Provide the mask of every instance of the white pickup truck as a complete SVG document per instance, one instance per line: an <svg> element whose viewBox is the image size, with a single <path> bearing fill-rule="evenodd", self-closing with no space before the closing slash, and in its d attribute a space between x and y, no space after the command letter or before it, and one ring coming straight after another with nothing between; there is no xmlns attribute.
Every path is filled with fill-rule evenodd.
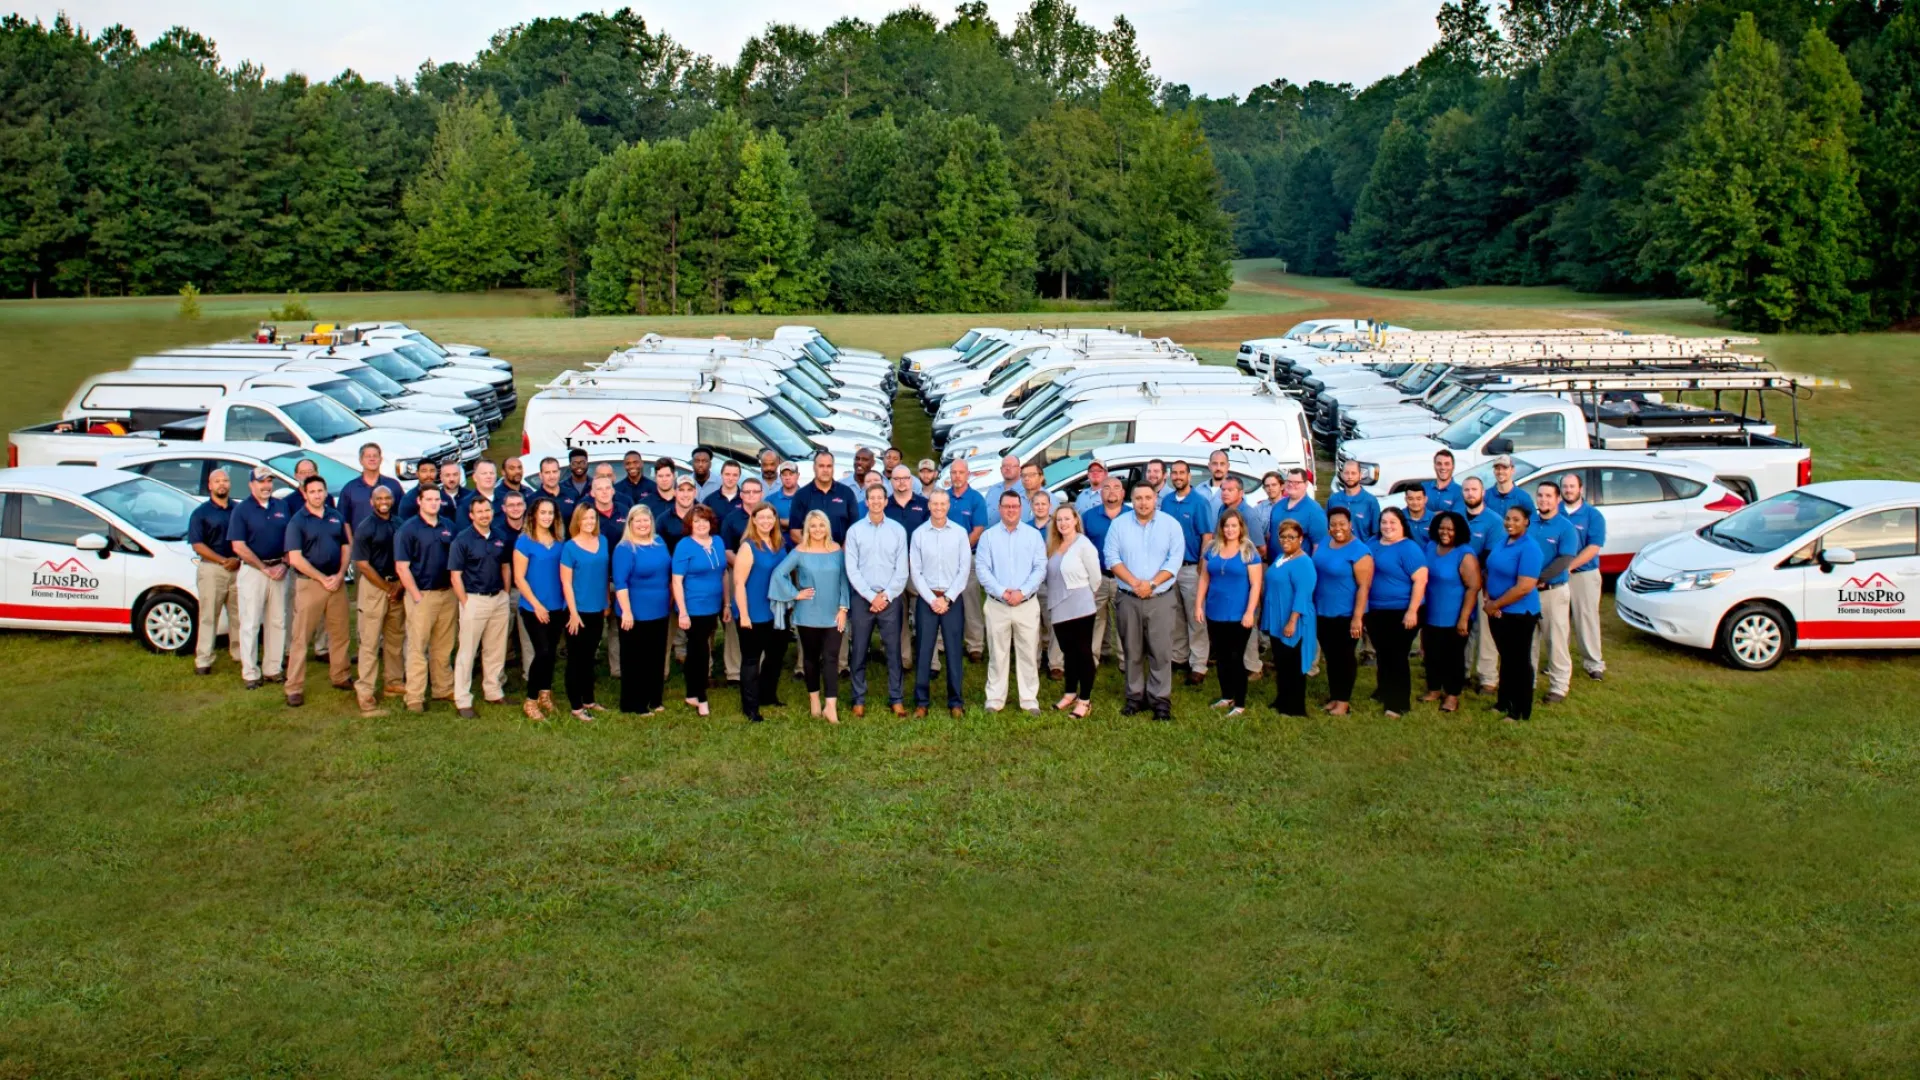
<svg viewBox="0 0 1920 1080"><path fill-rule="evenodd" d="M1751 502L1811 482L1812 454L1808 447L1776 435L1773 424L1714 409L1673 402L1597 403L1541 394L1515 394L1487 398L1434 436L1405 436L1348 440L1339 447L1336 468L1351 460L1359 464L1364 487L1381 497L1434 479L1433 456L1443 449L1452 452L1457 472L1463 473L1500 454L1569 449L1623 450L1695 461L1708 466L1721 483ZM1764 376L1753 380L1775 379L1794 386L1794 376Z"/></svg>
<svg viewBox="0 0 1920 1080"><path fill-rule="evenodd" d="M118 409L118 415L92 414L16 430L10 436L9 465L16 467L94 463L107 456L131 451L187 443L222 441L261 441L308 450L358 470L358 449L367 442L379 442L384 452L383 469L395 476L411 476L421 460L458 463L462 455L459 442L442 434L386 428L376 431L336 401L310 389L264 387L219 399L206 411Z"/></svg>

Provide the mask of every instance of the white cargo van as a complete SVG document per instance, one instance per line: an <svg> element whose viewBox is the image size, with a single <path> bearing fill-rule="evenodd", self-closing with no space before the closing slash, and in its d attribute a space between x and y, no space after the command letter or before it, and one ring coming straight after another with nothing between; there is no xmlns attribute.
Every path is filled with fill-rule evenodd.
<svg viewBox="0 0 1920 1080"><path fill-rule="evenodd" d="M1012 442L1030 424L1045 422L1078 402L1100 397L1121 397L1142 393L1163 395L1197 393L1223 394L1258 391L1263 384L1226 367L1207 365L1168 365L1163 367L1150 365L1070 371L1016 402L1011 395L1002 404L1009 407L997 410L989 409L956 421L950 429L933 431L936 445L944 446L948 441L1002 438Z"/></svg>
<svg viewBox="0 0 1920 1080"><path fill-rule="evenodd" d="M448 367L431 373L393 349L382 346L259 345L242 343L169 350L157 356L221 358L237 366L252 362L269 362L276 366L289 361L323 356L353 359L366 364L412 392L467 398L482 406L483 413L478 422L490 428L498 426L503 414L500 394L493 385L476 377L454 373Z"/></svg>
<svg viewBox="0 0 1920 1080"><path fill-rule="evenodd" d="M537 445L592 449L597 446L638 442L706 445L725 448L733 454L754 458L763 447L770 447L787 460L803 460L821 447L850 454L860 445L834 436L811 440L762 400L743 395L719 393L637 392L598 389L543 390L529 398L523 423L522 453Z"/></svg>
<svg viewBox="0 0 1920 1080"><path fill-rule="evenodd" d="M699 371L652 371L630 368L592 372L564 372L541 389L596 389L625 392L733 393L754 397L772 403L806 435L838 432L848 437L884 443L891 437L891 425L875 422L858 413L833 411L789 384L772 385L769 379L735 371L725 378Z"/></svg>

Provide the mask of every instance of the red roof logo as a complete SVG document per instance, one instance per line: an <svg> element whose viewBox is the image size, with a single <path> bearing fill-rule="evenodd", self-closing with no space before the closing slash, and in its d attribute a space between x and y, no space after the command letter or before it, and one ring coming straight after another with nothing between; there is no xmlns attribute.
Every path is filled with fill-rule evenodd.
<svg viewBox="0 0 1920 1080"><path fill-rule="evenodd" d="M1856 578L1848 578L1847 587L1862 590L1877 588L1893 589L1894 585L1884 574L1876 572L1864 579Z"/></svg>
<svg viewBox="0 0 1920 1080"><path fill-rule="evenodd" d="M622 414L617 413L598 425L589 420L582 420L569 432L569 436L585 432L592 436L598 437L607 435L610 431L617 436L636 434L646 438L647 432L639 424Z"/></svg>
<svg viewBox="0 0 1920 1080"><path fill-rule="evenodd" d="M88 568L76 557L71 557L57 564L50 560L41 563L41 569L49 573L55 574L72 572L77 573L85 572Z"/></svg>
<svg viewBox="0 0 1920 1080"><path fill-rule="evenodd" d="M1197 427L1184 438L1183 442L1199 441L1210 444L1218 443L1223 441L1234 444L1240 443L1244 439L1249 442L1257 444L1261 441L1237 421L1229 421L1216 431L1210 432L1202 427Z"/></svg>

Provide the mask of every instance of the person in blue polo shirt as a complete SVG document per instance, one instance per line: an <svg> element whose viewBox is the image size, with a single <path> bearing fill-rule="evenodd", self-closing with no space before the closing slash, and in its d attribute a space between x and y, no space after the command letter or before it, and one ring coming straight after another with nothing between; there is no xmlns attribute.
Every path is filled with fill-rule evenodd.
<svg viewBox="0 0 1920 1080"><path fill-rule="evenodd" d="M1378 538L1380 506L1377 498L1362 486L1362 471L1358 462L1350 460L1342 464L1336 488L1328 497L1327 509L1338 507L1347 509L1354 536L1365 543Z"/></svg>
<svg viewBox="0 0 1920 1080"><path fill-rule="evenodd" d="M1282 497L1271 509L1268 516L1269 529L1276 529L1280 522L1291 519L1299 523L1303 531L1305 552L1310 555L1321 545L1328 541L1328 529L1325 511L1313 498L1313 492L1305 470L1301 468L1289 468L1283 479Z"/></svg>
<svg viewBox="0 0 1920 1080"><path fill-rule="evenodd" d="M790 461L783 461L777 465L776 478L769 484L763 481L763 499L774 507L780 519L784 537L789 523L793 498L799 488L799 465Z"/></svg>
<svg viewBox="0 0 1920 1080"><path fill-rule="evenodd" d="M361 446L359 450L360 476L346 482L335 495L337 506L348 529L350 540L355 526L372 512L371 497L374 490L381 488L391 491L396 507L406 494L398 480L382 474L383 452L379 444L370 442ZM289 509L298 509L297 504Z"/></svg>
<svg viewBox="0 0 1920 1080"><path fill-rule="evenodd" d="M1539 578L1540 622L1533 651L1536 656L1543 647L1547 654L1545 668L1548 680L1547 704L1563 702L1570 690L1571 672L1570 645L1571 597L1569 589L1571 569L1581 548L1577 532L1571 521L1562 512L1560 489L1557 481L1541 481L1535 488L1535 510L1528 532L1547 559Z"/></svg>
<svg viewBox="0 0 1920 1080"><path fill-rule="evenodd" d="M1467 546L1484 573L1487 555L1492 545L1504 539L1504 507L1492 505L1483 482L1477 477L1469 477L1460 483L1464 508L1463 514L1470 536ZM1482 606L1475 614L1466 646L1465 661L1470 680L1486 693L1494 692L1497 675L1496 651L1485 610Z"/></svg>
<svg viewBox="0 0 1920 1080"><path fill-rule="evenodd" d="M435 700L451 700L454 696L452 664L458 613L457 604L451 588L448 558L455 531L451 521L443 518L441 492L437 487L420 491L416 516L402 524L395 538L395 568L405 592L406 649L406 705L411 712L425 712L429 689Z"/></svg>
<svg viewBox="0 0 1920 1080"><path fill-rule="evenodd" d="M1490 631L1500 655L1499 683L1495 706L1509 722L1530 720L1535 675L1532 648L1541 607L1537 586L1545 561L1540 545L1528 536L1530 517L1524 508L1512 505L1503 515L1504 536L1490 545L1486 560L1484 609L1489 619Z"/></svg>
<svg viewBox="0 0 1920 1080"><path fill-rule="evenodd" d="M1168 492L1160 498L1160 510L1179 528L1184 539L1183 562L1177 577L1175 589L1180 617L1172 643L1173 667L1189 666L1188 685L1201 685L1204 681L1209 655L1204 621L1197 617L1199 594L1199 561L1212 536L1218 509L1211 497L1191 487L1191 466L1182 460L1171 464Z"/></svg>
<svg viewBox="0 0 1920 1080"><path fill-rule="evenodd" d="M326 484L317 474L302 483L303 505L289 516L285 537L288 562L296 572L292 637L284 687L289 707L303 706L307 651L317 629L324 625L329 641L339 644L328 653L330 682L338 689L352 691L349 649L348 605L344 583L347 567L347 536L343 518L337 508L329 506Z"/></svg>
<svg viewBox="0 0 1920 1080"><path fill-rule="evenodd" d="M505 530L493 526L494 511L490 500L476 498L468 505L471 525L455 536L448 553L450 581L458 609L458 648L454 672L454 702L461 718L476 718L472 693L473 667L477 657L480 661L484 697L488 704L505 705L503 681L508 637L512 549Z"/></svg>
<svg viewBox="0 0 1920 1080"><path fill-rule="evenodd" d="M1499 455L1494 458L1491 464L1494 483L1485 490L1485 503L1503 522L1505 510L1511 506L1518 505L1531 516L1534 508L1532 497L1514 483L1515 475L1515 464L1510 455Z"/></svg>
<svg viewBox="0 0 1920 1080"><path fill-rule="evenodd" d="M1569 472L1561 478L1563 499L1561 512L1574 527L1580 548L1570 573L1570 620L1573 639L1581 649L1583 670L1596 682L1604 678L1605 667L1601 638L1600 603L1602 584L1600 553L1607 542L1607 523L1600 511L1584 498L1584 483L1579 472Z"/></svg>
<svg viewBox="0 0 1920 1080"><path fill-rule="evenodd" d="M216 469L208 479L209 499L192 512L188 523L187 538L192 549L199 558L196 581L199 605L195 665L196 675L211 675L220 613L227 610L231 629L238 629L238 595L235 585L235 576L241 565L228 537L233 508L230 501L231 479L225 470ZM230 649L237 649L237 643L230 634Z"/></svg>
<svg viewBox="0 0 1920 1080"><path fill-rule="evenodd" d="M1450 450L1442 449L1435 454L1433 460L1436 479L1423 482L1422 487L1427 499L1428 511L1435 515L1449 511L1464 512L1464 501L1460 484L1454 482L1455 458Z"/></svg>
<svg viewBox="0 0 1920 1080"><path fill-rule="evenodd" d="M814 482L801 486L793 498L788 520L790 538L796 545L802 541L802 530L799 526L810 512L818 509L827 519L833 542L837 545L843 543L848 529L861 516L861 501L851 488L834 480L834 454L823 450L815 454L813 460Z"/></svg>

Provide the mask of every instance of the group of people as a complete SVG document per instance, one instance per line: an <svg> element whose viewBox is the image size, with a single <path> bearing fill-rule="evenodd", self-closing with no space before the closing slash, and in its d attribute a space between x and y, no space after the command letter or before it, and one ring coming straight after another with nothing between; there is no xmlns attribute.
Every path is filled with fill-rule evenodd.
<svg viewBox="0 0 1920 1080"><path fill-rule="evenodd" d="M1598 558L1605 522L1582 498L1578 475L1541 483L1530 498L1511 486L1511 462L1496 462L1496 488L1453 482L1450 454L1404 509L1380 509L1351 463L1323 508L1302 469L1262 477L1266 500L1253 504L1219 452L1199 482L1186 462L1152 463L1131 490L1096 461L1078 498L1055 500L1036 467L1006 458L1000 482L977 491L962 461L942 488L932 461L910 470L896 451L858 453L847 485L826 451L802 467L764 452L757 477L696 451L689 474L634 452L590 471L585 451L543 460L531 484L517 461L475 463L470 488L458 467L421 463L411 489L382 474L383 450L371 442L360 449L361 475L335 491L305 462L290 497L275 499L275 473L256 468L243 499L216 473L188 536L202 562L197 672L211 674L218 614L227 609L245 686L282 682L288 706L303 705L308 648L325 653L333 687L354 694L363 715L381 715L383 696L398 696L416 713L441 700L473 718L476 666L484 702L504 705L510 654L518 652L527 718L554 717L559 677L571 717L588 724L610 707L598 698L601 657L619 683L619 710L645 716L663 711L673 659L680 660L685 704L708 715L716 656L749 721L778 705L788 646L796 641L811 715L838 724L843 676L854 716L881 705L868 660L884 657L886 708L925 717L942 673L946 709L962 714L964 664L985 662L985 709L1039 711L1042 672L1064 684L1055 710L1088 716L1102 653L1114 652L1125 674L1122 712L1171 719L1175 668L1200 686L1211 657L1220 687L1215 708L1238 714L1270 651L1280 713L1305 715L1307 674L1326 666L1329 713L1347 714L1362 650L1370 648L1379 675L1373 696L1391 716L1410 709L1413 643L1423 651L1429 699L1454 712L1472 672L1509 720L1531 715L1536 648L1547 649L1550 703L1568 694L1570 639L1578 638L1590 674L1600 678ZM347 570L356 578L358 672L352 670Z"/></svg>

